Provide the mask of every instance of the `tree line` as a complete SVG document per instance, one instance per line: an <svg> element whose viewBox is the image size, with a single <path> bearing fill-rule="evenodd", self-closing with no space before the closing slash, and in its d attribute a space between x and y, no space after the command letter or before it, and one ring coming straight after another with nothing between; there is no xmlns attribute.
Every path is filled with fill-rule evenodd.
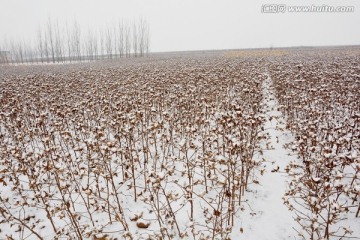
<svg viewBox="0 0 360 240"><path fill-rule="evenodd" d="M136 57L141 57L149 54L150 42L150 30L149 25L146 19L140 18L135 21L128 21L120 20L99 29L91 29L93 28L82 29L76 20L72 23L61 26L57 20L55 21L49 18L45 25L39 27L36 33L33 41L13 40L3 40L0 44L0 64L21 63L58 63L63 62L86 61L109 58Z"/></svg>

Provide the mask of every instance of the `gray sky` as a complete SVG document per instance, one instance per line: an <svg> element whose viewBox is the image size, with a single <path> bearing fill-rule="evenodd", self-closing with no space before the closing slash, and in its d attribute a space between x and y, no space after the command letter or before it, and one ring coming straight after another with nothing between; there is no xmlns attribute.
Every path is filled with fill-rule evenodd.
<svg viewBox="0 0 360 240"><path fill-rule="evenodd" d="M273 0L253 0L249 1L233 0L0 0L0 43L3 37L28 40L33 39L39 25L44 25L50 15L52 19L58 19L60 23L71 22L75 19L86 28L96 29L121 19L136 19L140 17L146 18L150 24L151 34L151 51L170 51L266 47L335 45L360 44L360 0L314 0L310 1L290 0L277 1ZM289 5L305 5L354 6L356 10L352 13L261 13L261 5L269 3L285 3Z"/></svg>

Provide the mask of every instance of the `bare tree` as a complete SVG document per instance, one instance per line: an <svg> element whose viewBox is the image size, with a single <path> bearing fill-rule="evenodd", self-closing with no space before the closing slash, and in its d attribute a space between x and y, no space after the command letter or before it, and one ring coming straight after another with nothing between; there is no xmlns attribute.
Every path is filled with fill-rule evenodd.
<svg viewBox="0 0 360 240"><path fill-rule="evenodd" d="M72 37L70 28L68 22L66 22L66 37L67 53L68 61L72 62L72 46L71 39Z"/></svg>
<svg viewBox="0 0 360 240"><path fill-rule="evenodd" d="M150 50L150 28L149 23L146 22L145 34L143 35L145 35L144 38L144 46L146 55L148 55Z"/></svg>
<svg viewBox="0 0 360 240"><path fill-rule="evenodd" d="M20 40L17 44L18 58L19 59L18 62L20 63L24 63L24 54L23 47L21 42Z"/></svg>
<svg viewBox="0 0 360 240"><path fill-rule="evenodd" d="M86 51L88 59L93 60L95 60L97 57L97 41L96 34L95 34L90 30L89 29L88 33L86 45Z"/></svg>
<svg viewBox="0 0 360 240"><path fill-rule="evenodd" d="M32 44L29 40L29 42L27 42L24 40L22 44L24 53L24 62L29 63L33 62L34 58L34 52Z"/></svg>
<svg viewBox="0 0 360 240"><path fill-rule="evenodd" d="M60 33L60 29L58 21L56 21L54 28L55 28L54 32L55 38L55 47L56 57L58 62L63 61L63 39L61 34Z"/></svg>
<svg viewBox="0 0 360 240"><path fill-rule="evenodd" d="M136 22L133 23L132 34L132 40L133 44L132 45L133 49L133 53L135 57L137 57L138 49L139 45L138 47L138 33L137 26Z"/></svg>
<svg viewBox="0 0 360 240"><path fill-rule="evenodd" d="M78 61L81 61L81 41L80 43L81 32L80 27L77 21L75 21L74 24L74 26L72 38L72 43L73 49Z"/></svg>
<svg viewBox="0 0 360 240"><path fill-rule="evenodd" d="M96 34L93 34L92 37L93 49L94 59L96 60L98 57L98 39Z"/></svg>
<svg viewBox="0 0 360 240"><path fill-rule="evenodd" d="M125 43L125 49L126 57L129 57L130 56L131 48L131 38L130 33L131 35L131 29L128 23L127 23L124 28L125 32L124 30L125 35L124 33Z"/></svg>
<svg viewBox="0 0 360 240"><path fill-rule="evenodd" d="M112 50L113 45L112 40L112 35L111 30L108 26L106 33L106 38L105 42L106 52L108 58L112 58L112 54L113 48Z"/></svg>
<svg viewBox="0 0 360 240"><path fill-rule="evenodd" d="M88 30L88 34L86 38L87 39L85 43L86 47L85 45L86 57L89 59L93 58L92 57L92 50L91 35L91 30Z"/></svg>
<svg viewBox="0 0 360 240"><path fill-rule="evenodd" d="M124 53L124 28L123 21L119 21L118 26L118 46L119 56L120 58L123 57Z"/></svg>
<svg viewBox="0 0 360 240"><path fill-rule="evenodd" d="M17 63L17 53L16 49L15 44L14 42L10 40L9 47L10 52L11 56L11 63Z"/></svg>
<svg viewBox="0 0 360 240"><path fill-rule="evenodd" d="M38 60L38 56L36 55L38 55L36 46L36 42L31 41L31 42L28 43L30 44L29 49L30 49L28 53L29 60L31 63L39 61Z"/></svg>
<svg viewBox="0 0 360 240"><path fill-rule="evenodd" d="M144 55L144 43L145 43L144 39L145 35L145 22L143 18L140 18L138 24L138 29L137 27L138 35L137 33L138 39L138 43L139 53L141 57Z"/></svg>
<svg viewBox="0 0 360 240"><path fill-rule="evenodd" d="M41 59L39 59L42 63L44 60L44 49L43 40L44 42L41 29L40 27L38 28L37 39L38 57Z"/></svg>
<svg viewBox="0 0 360 240"><path fill-rule="evenodd" d="M50 62L50 49L48 39L48 37L45 31L44 34L44 43L43 41L44 54L46 58L46 61L49 62Z"/></svg>
<svg viewBox="0 0 360 240"><path fill-rule="evenodd" d="M113 34L112 35L112 39L113 47L114 57L116 58L117 51L118 45L118 39L117 41L118 37L117 30L117 25L114 23L112 27Z"/></svg>
<svg viewBox="0 0 360 240"><path fill-rule="evenodd" d="M49 40L51 56L52 58L52 62L55 63L55 47L53 31L52 22L50 18L49 17L47 24L47 39Z"/></svg>
<svg viewBox="0 0 360 240"><path fill-rule="evenodd" d="M100 40L100 52L101 58L103 58L105 54L105 40L104 33L102 29L99 30Z"/></svg>
<svg viewBox="0 0 360 240"><path fill-rule="evenodd" d="M147 22L144 18L140 18L138 24L137 28L138 34L137 33L138 41L138 50L140 54L140 56L144 56L146 52L147 53L148 53L149 43L149 26Z"/></svg>

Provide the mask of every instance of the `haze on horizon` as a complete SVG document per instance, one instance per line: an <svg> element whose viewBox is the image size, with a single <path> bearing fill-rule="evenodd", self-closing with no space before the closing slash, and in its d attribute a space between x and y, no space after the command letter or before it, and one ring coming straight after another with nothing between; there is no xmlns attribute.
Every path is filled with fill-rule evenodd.
<svg viewBox="0 0 360 240"><path fill-rule="evenodd" d="M337 1L332 0L302 1L297 0L278 2L267 0L254 0L246 3L235 0L107 0L30 0L0 0L0 44L3 39L21 39L25 41L32 41L39 26L45 25L49 18L57 20L62 24L76 20L84 28L97 29L122 19L133 20L141 17L147 19L150 26L150 52L156 52L218 49L305 46L352 45L360 45L360 29L357 25L360 21L360 2L355 0ZM261 9L263 5L277 3L298 6L314 5L345 6L354 6L354 12L348 13L289 13L262 13Z"/></svg>

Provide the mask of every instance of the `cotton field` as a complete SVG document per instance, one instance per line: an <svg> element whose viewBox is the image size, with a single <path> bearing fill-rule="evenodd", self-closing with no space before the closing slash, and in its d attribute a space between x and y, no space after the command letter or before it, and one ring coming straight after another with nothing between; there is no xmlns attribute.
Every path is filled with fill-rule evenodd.
<svg viewBox="0 0 360 240"><path fill-rule="evenodd" d="M360 49L346 48L222 51L203 53L189 53L170 56L158 54L144 58L46 66L0 66L0 239L251 239L360 239Z"/></svg>

